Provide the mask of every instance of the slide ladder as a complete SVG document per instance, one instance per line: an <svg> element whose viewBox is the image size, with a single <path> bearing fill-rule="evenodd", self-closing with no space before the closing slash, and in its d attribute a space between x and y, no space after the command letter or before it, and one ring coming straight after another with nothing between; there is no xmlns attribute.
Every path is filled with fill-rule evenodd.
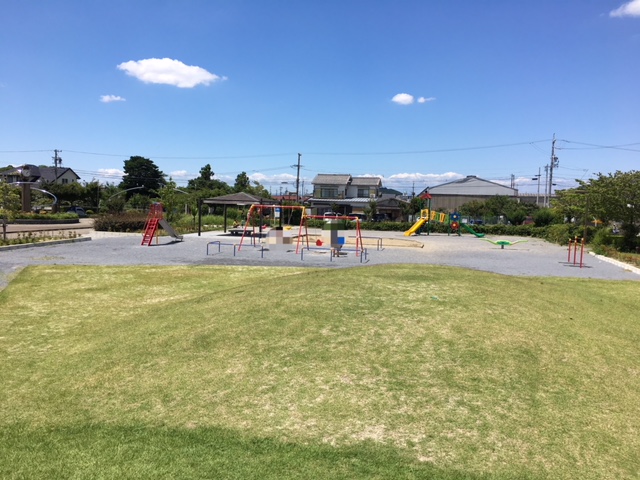
<svg viewBox="0 0 640 480"><path fill-rule="evenodd" d="M152 242L153 238L157 231L159 223L163 220L163 207L161 203L155 203L151 205L145 226L144 231L143 237L141 245L146 245L150 246Z"/></svg>
<svg viewBox="0 0 640 480"><path fill-rule="evenodd" d="M145 245L150 246L155 235L157 231L160 219L153 217L148 218L146 223L142 241L141 245Z"/></svg>

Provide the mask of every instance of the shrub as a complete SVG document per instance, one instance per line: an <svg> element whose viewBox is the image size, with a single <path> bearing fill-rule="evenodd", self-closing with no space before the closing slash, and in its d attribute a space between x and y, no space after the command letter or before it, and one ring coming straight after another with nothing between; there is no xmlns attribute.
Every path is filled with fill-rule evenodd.
<svg viewBox="0 0 640 480"><path fill-rule="evenodd" d="M570 239L574 238L576 234L575 234L573 226L570 224L564 223L566 224L560 224L550 225L547 229L545 239L551 242L556 243L562 245L567 245Z"/></svg>
<svg viewBox="0 0 640 480"><path fill-rule="evenodd" d="M119 214L109 214L103 215L94 219L94 228L96 231L119 232L134 232L143 230L146 222L147 216L145 213L137 212L126 212Z"/></svg>
<svg viewBox="0 0 640 480"><path fill-rule="evenodd" d="M533 216L534 223L536 227L544 227L550 225L554 222L555 218L555 214L551 209L547 208L541 208L534 213Z"/></svg>

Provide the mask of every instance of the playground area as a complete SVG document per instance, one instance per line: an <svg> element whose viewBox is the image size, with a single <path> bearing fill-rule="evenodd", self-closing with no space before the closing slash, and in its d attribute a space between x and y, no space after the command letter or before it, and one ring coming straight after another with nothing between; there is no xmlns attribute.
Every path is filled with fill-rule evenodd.
<svg viewBox="0 0 640 480"><path fill-rule="evenodd" d="M427 208L421 210L418 218L411 228L404 232L405 236L419 235L421 233L425 233L429 234L431 225L435 223L445 224L448 229L448 234L461 235L463 230L479 238L485 237L485 234L475 232L468 224L464 222L459 212L449 213L438 212Z"/></svg>
<svg viewBox="0 0 640 480"><path fill-rule="evenodd" d="M0 249L0 289L4 287L16 272L29 265L194 265L311 267L316 268L346 268L385 264L424 264L452 266L513 276L561 277L640 281L640 270L585 253L582 269L569 255L568 248L532 238L518 244L519 237L501 237L493 241L502 240L512 243L504 248L471 235L432 234L407 237L401 232L360 231L362 248L366 250L366 255L355 255L355 230L346 230L342 255L332 256L330 248L314 248L298 254L294 243L274 245L268 243L268 230L265 237L246 237L242 247L238 250L241 237L218 231L185 235L181 241L169 236L162 236L150 246L141 245L142 234L138 233L118 233L87 231L79 241L57 244L38 244L24 248ZM319 228L307 228L310 246L329 233Z"/></svg>

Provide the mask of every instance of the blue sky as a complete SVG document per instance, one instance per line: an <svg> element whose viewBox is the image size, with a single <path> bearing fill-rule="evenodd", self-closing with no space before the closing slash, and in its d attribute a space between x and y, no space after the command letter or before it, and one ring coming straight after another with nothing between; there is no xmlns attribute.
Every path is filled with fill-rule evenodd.
<svg viewBox="0 0 640 480"><path fill-rule="evenodd" d="M0 36L0 165L52 164L53 149L62 150L63 166L73 168L84 180L119 182L124 160L135 154L150 158L181 186L209 162L218 178L231 183L242 170L274 192L294 187L298 154L302 154L301 180L307 192L316 173L344 173L382 176L384 185L409 193L471 174L509 185L512 174L520 191L536 192L537 183L530 179L549 164L552 137L555 133L559 168L553 173L558 189L573 185L576 178L586 179L600 172L638 170L640 163L640 0L538 0L533 2L498 0L295 1L291 0L0 0L4 21Z"/></svg>

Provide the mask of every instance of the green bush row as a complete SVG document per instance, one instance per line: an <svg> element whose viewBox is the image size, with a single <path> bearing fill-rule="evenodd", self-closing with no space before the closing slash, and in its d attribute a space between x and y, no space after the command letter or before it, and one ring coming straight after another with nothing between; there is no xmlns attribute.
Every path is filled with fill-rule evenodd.
<svg viewBox="0 0 640 480"><path fill-rule="evenodd" d="M135 232L143 230L148 216L144 213L132 211L119 214L110 214L102 215L94 219L94 228L96 231L115 232Z"/></svg>
<svg viewBox="0 0 640 480"><path fill-rule="evenodd" d="M15 214L14 219L37 220L66 220L77 219L78 215L74 213L31 213L21 212Z"/></svg>

